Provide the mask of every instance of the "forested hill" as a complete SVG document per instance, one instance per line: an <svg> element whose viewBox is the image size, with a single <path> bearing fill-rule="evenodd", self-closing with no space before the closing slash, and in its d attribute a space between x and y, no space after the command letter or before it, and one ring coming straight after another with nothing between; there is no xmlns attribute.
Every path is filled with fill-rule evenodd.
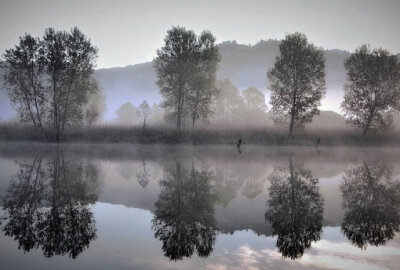
<svg viewBox="0 0 400 270"><path fill-rule="evenodd" d="M254 45L247 45L239 44L234 41L229 41L219 44L221 59L218 72L218 78L223 79L227 78L236 86L241 90L251 86L255 86L264 92L268 98L269 94L267 88L266 71L272 67L275 58L279 53L279 41L273 40L261 41ZM107 111L105 116L106 120L112 120L115 116L115 111L122 104L129 101L135 105L139 105L143 100L147 100L151 104L161 100L156 82L155 72L150 61L146 63L132 65L124 67L101 69L96 70L95 75L107 97L106 105ZM345 71L343 65L344 59L349 56L348 52L340 50L325 50L326 66L327 95L322 102L322 110L330 110L339 111L339 105L343 96L342 86L345 80ZM3 88L0 94L0 119L9 118L13 113Z"/></svg>

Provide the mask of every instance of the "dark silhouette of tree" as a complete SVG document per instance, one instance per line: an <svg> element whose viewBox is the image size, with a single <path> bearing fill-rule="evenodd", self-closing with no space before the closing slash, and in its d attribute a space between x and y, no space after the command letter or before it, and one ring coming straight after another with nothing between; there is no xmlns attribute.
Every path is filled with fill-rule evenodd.
<svg viewBox="0 0 400 270"><path fill-rule="evenodd" d="M164 40L165 44L161 49L157 50L157 57L154 62L154 66L158 79L157 83L164 98L162 105L169 117L176 120L176 128L180 133L182 125L187 114L191 113L193 124L198 117L203 117L208 115L216 73L216 65L219 60L219 56L217 48L215 44L215 39L210 32L205 31L198 38L193 31L187 30L183 27L174 27L168 31Z"/></svg>
<svg viewBox="0 0 400 270"><path fill-rule="evenodd" d="M62 31L56 31L52 28L46 29L43 37L39 39L26 35L20 39L20 43L12 49L7 50L5 54L6 68L4 79L11 100L17 107L22 120L30 119L40 134L44 135L43 129L45 125L52 129L54 141L58 142L62 138L65 128L70 125L76 125L81 122L84 117L84 106L92 94L98 92L98 86L92 77L93 69L97 55L97 50L90 41L76 26L70 32Z"/></svg>
<svg viewBox="0 0 400 270"><path fill-rule="evenodd" d="M5 212L2 229L5 234L14 238L19 244L19 248L27 252L34 248L41 248L46 257L68 254L71 258L76 258L96 237L96 231L93 216L87 205L95 202L97 195L91 189L97 175L96 167L92 164L85 168L80 160L66 159L60 150L56 149L51 159L44 161L43 155L39 154L30 162L21 163L19 173L16 178L11 184L7 193L3 200L3 208ZM90 179L84 182L83 178Z"/></svg>
<svg viewBox="0 0 400 270"><path fill-rule="evenodd" d="M343 208L345 212L343 223L341 227L342 231L352 243L362 249L364 249L369 245L375 246L384 245L395 236L395 233L400 231L400 181L393 179L391 170L386 164L369 164L365 161L363 164L346 170L340 187L343 199Z"/></svg>
<svg viewBox="0 0 400 270"><path fill-rule="evenodd" d="M388 51L381 49L376 49L372 50L369 46L363 45L352 54L345 62L345 66L347 73L347 82L344 87L345 93L344 99L341 106L345 114L346 122L353 126L362 129L363 137L367 136L368 132L372 129L378 129L385 130L393 124L392 111L400 111L400 63L396 55L392 55Z"/></svg>
<svg viewBox="0 0 400 270"><path fill-rule="evenodd" d="M6 61L4 79L4 84L7 89L11 101L14 105L19 113L22 122L32 121L33 124L37 132L44 138L44 125L46 109L46 99L44 82L43 65L39 62L40 54L41 40L28 34L26 34L20 38L19 44L12 49L8 49L4 55L5 61Z"/></svg>
<svg viewBox="0 0 400 270"><path fill-rule="evenodd" d="M217 93L216 82L216 75L219 61L221 60L215 38L210 31L203 31L198 38L198 50L195 57L195 62L193 63L195 66L192 81L191 79L190 93L188 97L188 108L191 115L192 125L192 131L194 128L196 120L201 119L207 120L213 113L212 106L215 102L215 97Z"/></svg>
<svg viewBox="0 0 400 270"><path fill-rule="evenodd" d="M276 123L280 122L285 123L289 122L289 127L288 138L291 140L295 127L301 127L306 123L311 122L314 115L319 114L318 106L321 104L321 100L325 93L325 62L322 50L318 49L312 44L308 43L307 37L304 34L298 33L288 34L279 46L280 50L280 55L276 57L274 67L268 71L269 87L272 90L270 102L272 106L272 115Z"/></svg>
<svg viewBox="0 0 400 270"><path fill-rule="evenodd" d="M162 189L158 200L155 204L156 208L152 227L155 232L155 237L159 239L163 242L162 248L165 256L173 260L180 260L186 257L191 257L195 250L200 257L208 257L212 251L216 238L217 230L214 217L214 206L215 200L210 181L213 175L206 170L200 171L194 168L193 163L191 173L183 168L180 161L177 161L175 166L165 168L165 177L160 183Z"/></svg>
<svg viewBox="0 0 400 270"><path fill-rule="evenodd" d="M306 249L310 248L313 241L319 241L322 228L323 200L319 192L318 179L313 177L310 170L305 169L301 166L295 166L291 158L289 158L289 169L274 169L270 177L271 185L269 189L270 198L268 202L268 208L265 214L266 219L272 224L273 231L273 235L277 235L277 246L283 257L287 257L291 259L296 259L301 257Z"/></svg>

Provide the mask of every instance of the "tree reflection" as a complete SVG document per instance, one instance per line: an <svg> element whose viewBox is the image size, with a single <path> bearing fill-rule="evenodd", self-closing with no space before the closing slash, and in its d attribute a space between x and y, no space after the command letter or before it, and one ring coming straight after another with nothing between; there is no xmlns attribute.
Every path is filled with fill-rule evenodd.
<svg viewBox="0 0 400 270"><path fill-rule="evenodd" d="M207 170L196 170L193 163L191 171L185 170L180 161L177 161L175 166L165 167L165 177L160 183L162 189L158 200L155 204L156 208L152 227L155 232L155 237L159 239L163 242L162 248L165 256L173 260L179 260L185 257L189 257L196 251L200 257L208 257L212 251L216 238L217 230L214 217L214 209L215 197L211 184L212 174Z"/></svg>
<svg viewBox="0 0 400 270"><path fill-rule="evenodd" d="M146 163L144 159L142 159L142 163L138 170L137 169L136 175L138 183L140 184L142 188L146 188L150 180L150 176L151 176L146 167Z"/></svg>
<svg viewBox="0 0 400 270"><path fill-rule="evenodd" d="M269 195L268 208L265 214L266 219L272 224L273 231L273 235L277 235L277 246L282 255L291 259L299 258L303 255L305 250L311 247L311 242L320 240L320 235L322 228L323 200L319 192L318 179L313 177L310 170L305 169L301 166L295 166L291 158L289 158L289 169L274 169L270 177L271 185L269 189Z"/></svg>
<svg viewBox="0 0 400 270"><path fill-rule="evenodd" d="M394 237L396 232L400 231L400 180L393 180L391 168L384 164L369 164L365 162L360 166L346 170L340 187L343 199L343 207L345 211L344 220L341 227L342 231L351 242L360 248L365 249L368 244L375 246L383 245Z"/></svg>
<svg viewBox="0 0 400 270"><path fill-rule="evenodd" d="M55 149L51 159L45 160L43 154L39 153L30 161L20 163L20 171L12 182L3 200L3 208L5 212L3 219L2 229L5 234L14 238L19 244L19 248L27 252L35 248L41 248L46 257L67 254L74 259L97 237L93 215L88 208L88 204L94 203L97 197L93 189L96 184L98 172L97 167L90 163L84 166L80 160L73 159L67 160L59 149Z"/></svg>

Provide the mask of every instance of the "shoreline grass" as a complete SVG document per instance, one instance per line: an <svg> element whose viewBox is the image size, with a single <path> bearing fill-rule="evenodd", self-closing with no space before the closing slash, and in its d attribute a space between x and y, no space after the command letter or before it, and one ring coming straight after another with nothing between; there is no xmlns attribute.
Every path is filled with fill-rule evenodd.
<svg viewBox="0 0 400 270"><path fill-rule="evenodd" d="M371 134L368 138L361 140L360 133L355 130L348 129L340 130L316 129L308 129L297 131L290 143L287 142L287 133L286 129L273 127L255 128L243 129L245 128L203 128L195 129L194 132L187 130L182 131L179 137L177 130L171 127L149 127L144 130L140 127L106 126L95 126L91 127L76 128L66 131L61 143L73 143L77 142L88 143L122 143L145 144L186 144L201 145L236 144L240 137L244 144L263 145L282 145L315 146L317 138L321 139L321 146L383 146L400 145L400 132L392 130L385 134ZM53 143L51 133L47 134L46 139L42 139L35 131L34 127L25 125L3 124L0 127L0 141L7 142L17 142L22 141L31 142L46 142Z"/></svg>

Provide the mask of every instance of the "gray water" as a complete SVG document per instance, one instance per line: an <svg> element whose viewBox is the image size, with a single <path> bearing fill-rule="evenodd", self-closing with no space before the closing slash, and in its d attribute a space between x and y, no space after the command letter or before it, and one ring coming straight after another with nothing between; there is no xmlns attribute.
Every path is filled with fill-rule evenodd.
<svg viewBox="0 0 400 270"><path fill-rule="evenodd" d="M400 262L400 238L398 233L400 224L400 148L328 148L243 146L240 152L235 146L166 146L92 145L0 144L0 196L1 212L0 255L1 269L364 269L398 269Z"/></svg>

